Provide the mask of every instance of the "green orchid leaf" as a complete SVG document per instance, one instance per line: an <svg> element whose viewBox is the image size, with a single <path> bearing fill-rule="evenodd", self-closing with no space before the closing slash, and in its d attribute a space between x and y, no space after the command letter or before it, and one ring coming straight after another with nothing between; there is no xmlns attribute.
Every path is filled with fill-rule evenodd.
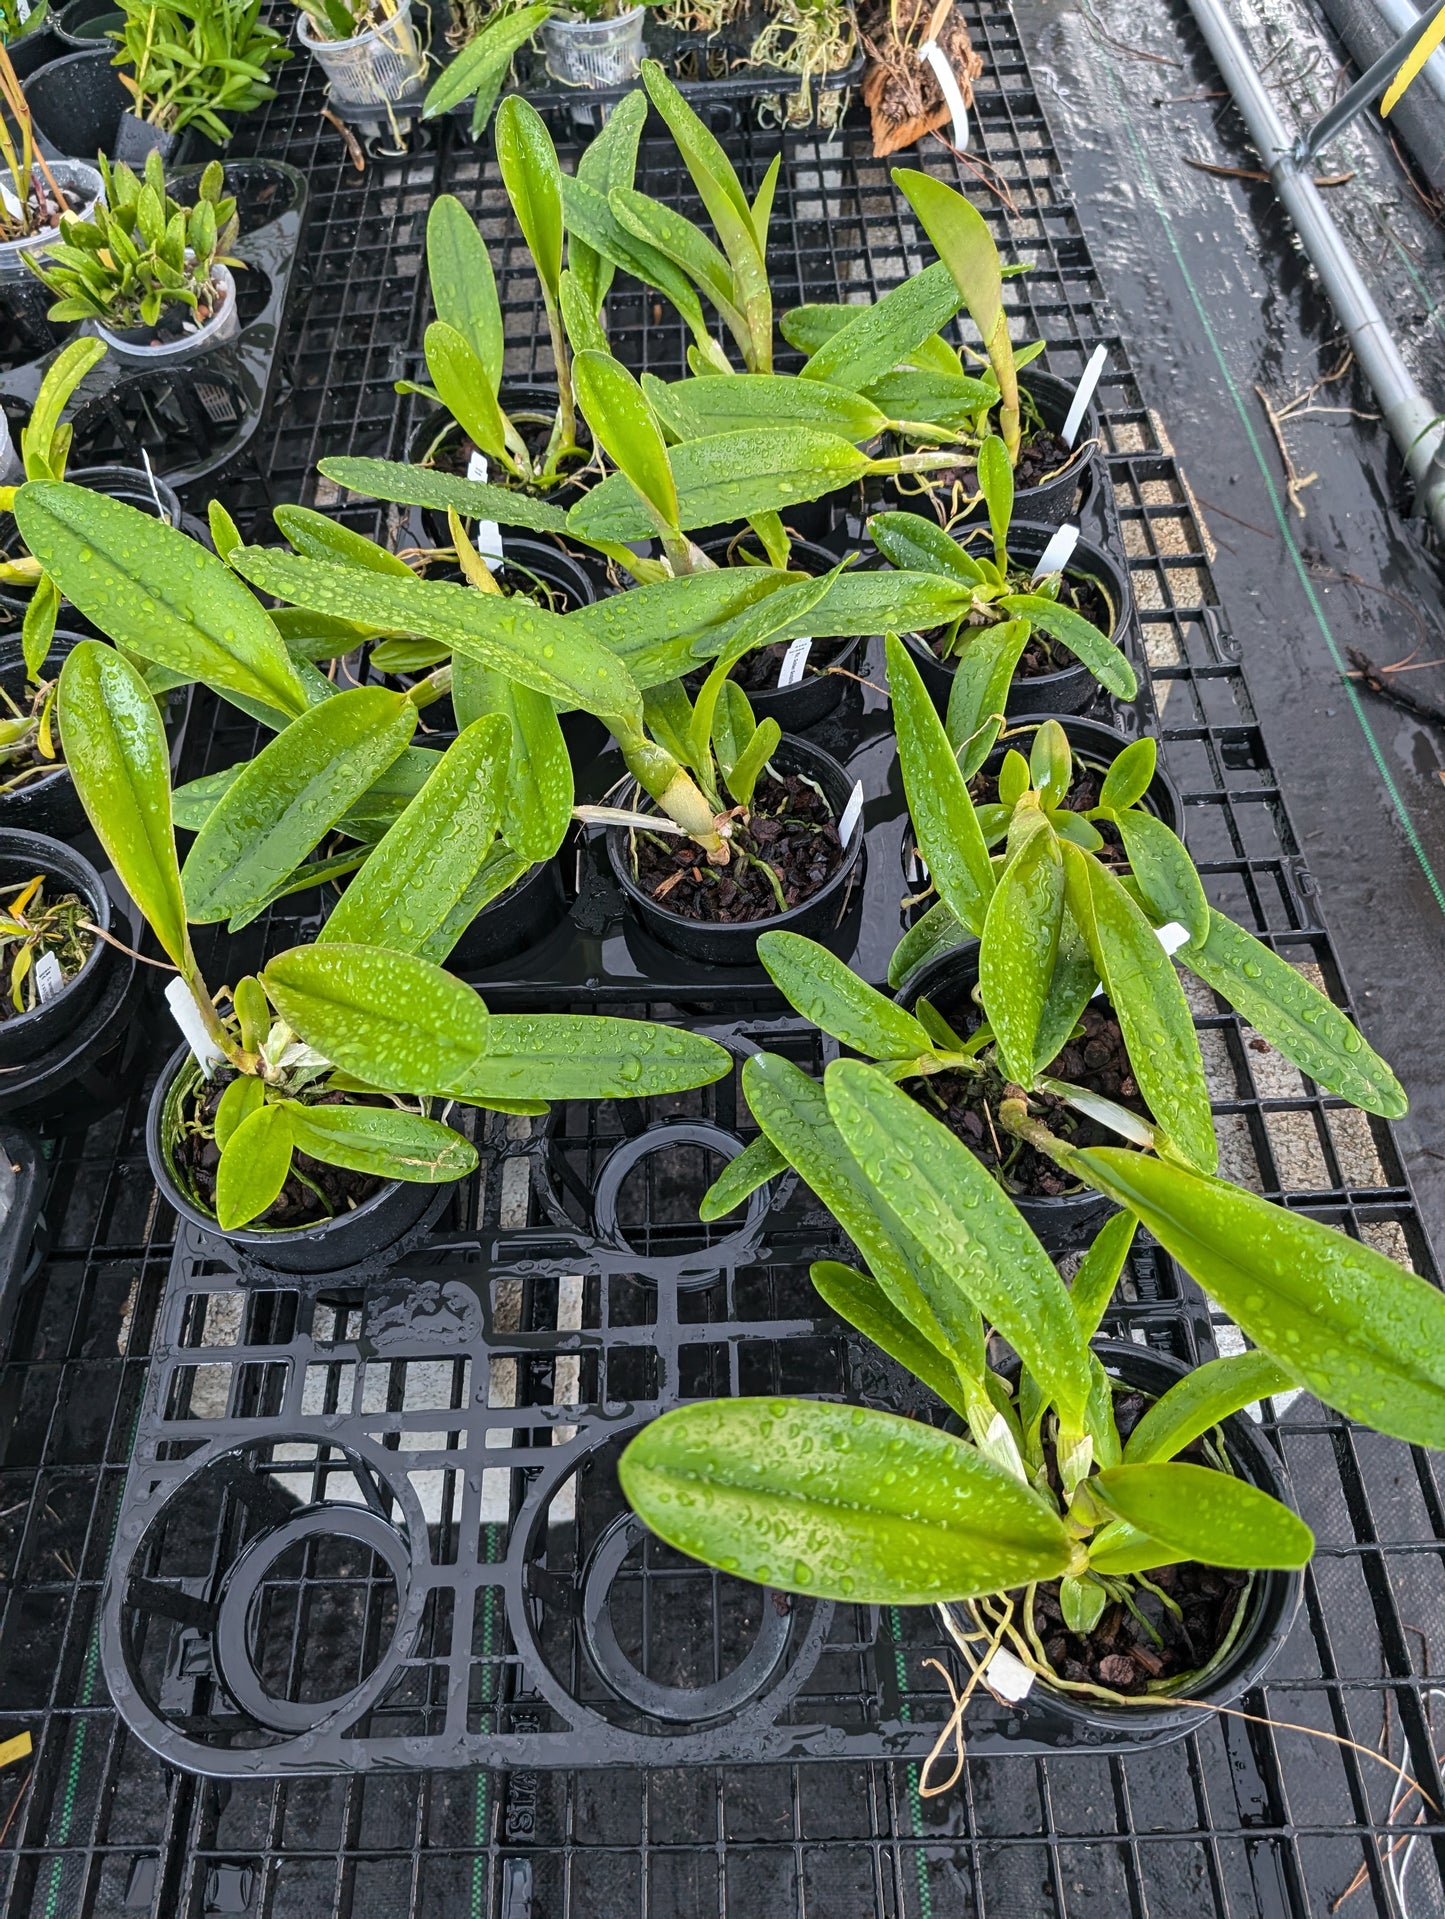
<svg viewBox="0 0 1445 1919"><path fill-rule="evenodd" d="M744 748L723 775L730 794L737 803L745 807L751 806L757 781L781 741L781 727L776 719L768 718L757 725ZM729 687L737 684L729 681Z"/></svg>
<svg viewBox="0 0 1445 1919"><path fill-rule="evenodd" d="M938 891L960 922L975 934L981 933L995 886L994 872L964 778L922 677L902 643L890 633L886 641L888 681L893 706L901 769L915 833Z"/></svg>
<svg viewBox="0 0 1445 1919"><path fill-rule="evenodd" d="M1157 1124L1176 1149L1205 1173L1217 1164L1217 1148L1197 1033L1173 964L1137 905L1108 868L1064 841L1062 847L1068 884L1069 906L1082 931L1117 1018L1139 1090Z"/></svg>
<svg viewBox="0 0 1445 1919"><path fill-rule="evenodd" d="M1249 1352L1206 1361L1151 1405L1131 1434L1124 1448L1124 1463L1140 1465L1168 1461L1229 1416L1262 1399L1281 1393L1293 1385L1292 1375L1263 1353Z"/></svg>
<svg viewBox="0 0 1445 1919"><path fill-rule="evenodd" d="M630 537L644 537L649 533L675 534L680 522L678 491L658 421L636 380L612 356L585 352L578 354L573 371L578 402L595 436L620 470L618 477L644 510L639 534ZM588 495L568 514L569 524L583 525L578 508L586 507ZM598 530L613 538L605 526Z"/></svg>
<svg viewBox="0 0 1445 1919"><path fill-rule="evenodd" d="M1081 1335L1086 1341L1093 1338L1112 1298L1139 1222L1129 1212L1119 1212L1100 1228L1081 1262L1070 1287L1070 1294Z"/></svg>
<svg viewBox="0 0 1445 1919"><path fill-rule="evenodd" d="M370 854L317 936L321 942L373 943L401 953L419 953L465 895L490 848L499 822L511 743L511 729L501 717L487 717L467 725L444 754L424 786Z"/></svg>
<svg viewBox="0 0 1445 1919"><path fill-rule="evenodd" d="M887 417L870 401L838 387L782 375L750 374L725 376L711 375L674 382L662 390L672 420L686 429L679 437L696 438L774 424L815 428L846 439L860 446L876 438L889 424Z"/></svg>
<svg viewBox="0 0 1445 1919"><path fill-rule="evenodd" d="M320 462L318 471L337 485L362 496L403 504L425 506L444 513L450 507L466 518L487 519L540 534L563 535L567 530L566 511L519 490L429 469L376 459L337 457Z"/></svg>
<svg viewBox="0 0 1445 1919"><path fill-rule="evenodd" d="M410 579L415 577L406 563L385 548L322 514L300 506L284 504L273 508L273 518L278 528L296 552L314 558L339 561L395 578Z"/></svg>
<svg viewBox="0 0 1445 1919"><path fill-rule="evenodd" d="M292 722L243 770L211 812L186 858L183 881L189 918L202 924L227 919L240 926L262 909L274 886L292 872L410 742L417 712L405 695L367 686L341 693Z"/></svg>
<svg viewBox="0 0 1445 1919"><path fill-rule="evenodd" d="M1373 1249L1296 1212L1269 1203L1225 1182L1200 1176L1183 1167L1123 1148L1088 1148L1070 1154L1070 1169L1133 1213L1255 1343L1323 1402L1391 1437L1433 1447L1445 1446L1445 1295Z"/></svg>
<svg viewBox="0 0 1445 1919"><path fill-rule="evenodd" d="M226 1232L242 1229L265 1212L280 1194L290 1171L293 1146L291 1127L292 1101L262 1105L237 1126L222 1150L216 1172L215 1206L218 1224Z"/></svg>
<svg viewBox="0 0 1445 1919"><path fill-rule="evenodd" d="M487 1105L494 1099L590 1100L656 1096L693 1089L724 1077L732 1070L732 1057L724 1048L704 1036L655 1022L594 1015L492 1015L489 1021L486 1053L463 1076L447 1085L446 1092L464 1102Z"/></svg>
<svg viewBox="0 0 1445 1919"><path fill-rule="evenodd" d="M662 1416L630 1443L618 1465L623 1492L650 1529L682 1551L758 1583L866 1604L928 1603L1001 1590L1063 1573L1072 1552L1062 1521L1045 1500L964 1442L928 1426L878 1411L804 1401L745 1399L694 1404Z"/></svg>
<svg viewBox="0 0 1445 1919"><path fill-rule="evenodd" d="M875 545L896 568L932 573L967 587L982 585L987 580L982 568L937 522L909 512L890 511L871 515L868 521L868 531ZM959 610L966 610L967 600L961 602Z"/></svg>
<svg viewBox="0 0 1445 1919"><path fill-rule="evenodd" d="M433 201L427 217L426 242L428 274L436 317L465 340L485 372L494 394L499 390L503 362L504 332L501 311L489 254L474 218L454 195L442 194Z"/></svg>
<svg viewBox="0 0 1445 1919"><path fill-rule="evenodd" d="M232 1135L243 1121L261 1108L265 1099L265 1086L260 1078L251 1074L239 1074L226 1085L216 1106L214 1121L214 1135L217 1148L223 1151ZM265 1039L264 1028L259 1038Z"/></svg>
<svg viewBox="0 0 1445 1919"><path fill-rule="evenodd" d="M717 434L680 444L672 450L670 468L677 492L677 523L685 532L747 518L814 500L850 484L870 468L870 458L841 436L801 426L783 426ZM624 469L594 487L568 511L568 531L592 539L634 540L647 537L656 530L638 497L640 491Z"/></svg>
<svg viewBox="0 0 1445 1919"><path fill-rule="evenodd" d="M812 940L781 930L760 935L757 954L775 985L804 1017L851 1049L873 1059L895 1060L915 1058L933 1051L929 1034L917 1019L860 979L842 960Z"/></svg>
<svg viewBox="0 0 1445 1919"><path fill-rule="evenodd" d="M957 658L945 721L946 736L959 759L960 769L966 782L981 768L996 743L1003 725L1012 678L1031 630L1026 620L997 623L969 641Z"/></svg>
<svg viewBox="0 0 1445 1919"><path fill-rule="evenodd" d="M468 340L450 325L438 320L428 325L423 342L428 374L439 399L470 439L490 459L515 465L515 455L490 373Z"/></svg>
<svg viewBox="0 0 1445 1919"><path fill-rule="evenodd" d="M563 259L564 229L559 164L553 143L540 113L518 93L504 98L495 115L494 140L498 165L549 306L557 307Z"/></svg>
<svg viewBox="0 0 1445 1919"><path fill-rule="evenodd" d="M947 266L940 262L909 278L877 302L846 311L849 317L814 350L800 377L856 391L895 371L927 337L937 333L958 311L962 301Z"/></svg>
<svg viewBox="0 0 1445 1919"><path fill-rule="evenodd" d="M1110 765L1102 785L1099 804L1104 808L1121 811L1140 802L1155 776L1157 764L1157 741L1147 734L1123 749Z"/></svg>
<svg viewBox="0 0 1445 1919"><path fill-rule="evenodd" d="M698 1213L702 1222L711 1223L726 1216L741 1206L754 1191L788 1169L788 1162L765 1135L759 1135L736 1157L730 1161L699 1202Z"/></svg>
<svg viewBox="0 0 1445 1919"><path fill-rule="evenodd" d="M843 1059L830 1065L825 1076L828 1111L868 1184L938 1265L951 1272L988 1322L1007 1338L1069 1427L1077 1427L1090 1393L1087 1354L1062 1280L1024 1220L970 1149L871 1066Z"/></svg>
<svg viewBox="0 0 1445 1919"><path fill-rule="evenodd" d="M418 1096L438 1094L465 1079L487 1048L487 1011L474 991L437 966L413 956L355 944L334 943L292 948L268 961L261 978L272 1003L302 1039L344 1071L388 1092Z"/></svg>
<svg viewBox="0 0 1445 1919"><path fill-rule="evenodd" d="M237 564L259 588L324 613L366 620L389 629L420 634L505 673L562 704L609 716L640 712L640 695L625 666L581 629L521 596L503 597L444 581L395 581L326 562L284 554L276 549L245 547L234 556Z"/></svg>
<svg viewBox="0 0 1445 1919"><path fill-rule="evenodd" d="M488 855L456 904L417 950L418 956L438 965L444 964L459 940L480 912L514 885L530 870L532 862L499 844Z"/></svg>
<svg viewBox="0 0 1445 1919"><path fill-rule="evenodd" d="M994 603L1000 612L1014 618L1023 618L1071 651L1105 689L1123 701L1132 701L1138 694L1135 672L1115 640L1105 635L1075 611L1041 594L1004 594Z"/></svg>
<svg viewBox="0 0 1445 1919"><path fill-rule="evenodd" d="M599 134L586 147L577 161L575 181L604 199L615 188L629 188L634 182L641 131L647 117L648 103L645 93L635 89L612 108ZM612 282L615 263L588 243L573 225L567 201L568 177L562 177L564 219L568 229L568 264L579 291L595 315L599 313Z"/></svg>
<svg viewBox="0 0 1445 1919"><path fill-rule="evenodd" d="M1267 1493L1245 1481L1203 1466L1173 1464L1125 1464L1094 1475L1088 1486L1121 1519L1164 1544L1180 1559L1196 1559L1210 1565L1257 1570L1272 1568L1295 1569L1308 1563L1314 1548L1314 1534L1300 1517Z"/></svg>
<svg viewBox="0 0 1445 1919"><path fill-rule="evenodd" d="M1204 942L1192 940L1178 951L1177 958L1231 1005L1259 1034L1316 1083L1366 1111L1388 1119L1401 1118L1408 1109L1408 1099L1390 1067L1368 1045L1351 1020L1293 966L1219 913L1211 910Z"/></svg>
<svg viewBox="0 0 1445 1919"><path fill-rule="evenodd" d="M190 953L185 906L172 828L169 747L157 707L139 674L114 647L82 639L66 658L59 681L57 712L71 777L86 814L121 883L149 923L167 956L179 967L186 967Z"/></svg>
<svg viewBox="0 0 1445 1919"><path fill-rule="evenodd" d="M1141 810L1125 810L1118 814L1116 823L1124 843L1132 875L1154 917L1164 923L1176 922L1184 927L1191 939L1202 944L1209 938L1211 911L1196 869L1181 841L1161 820Z"/></svg>
<svg viewBox="0 0 1445 1919"><path fill-rule="evenodd" d="M552 7L546 4L532 4L510 14L493 17L443 69L430 88L423 104L423 119L436 118L470 97L477 98L472 120L472 135L477 138L486 124L516 52L531 39L538 26L551 15ZM348 18L342 37L353 35L354 27Z"/></svg>
<svg viewBox="0 0 1445 1919"><path fill-rule="evenodd" d="M982 1002L1009 1078L1026 1088L1032 1085L1042 1016L1050 992L1063 912L1064 876L1058 841L1034 809L1041 825L1015 851L1000 877L985 917L979 948L979 983Z"/></svg>
<svg viewBox="0 0 1445 1919"><path fill-rule="evenodd" d="M909 928L894 950L889 962L887 984L897 991L919 967L937 954L963 944L970 934L945 901L939 900Z"/></svg>
<svg viewBox="0 0 1445 1919"><path fill-rule="evenodd" d="M293 1146L328 1164L386 1179L431 1184L448 1183L473 1171L479 1161L475 1147L450 1128L426 1117L389 1107L295 1104L288 1105Z"/></svg>
<svg viewBox="0 0 1445 1919"><path fill-rule="evenodd" d="M959 1379L937 1350L892 1304L875 1279L845 1264L824 1260L809 1267L812 1282L827 1306L928 1387L942 1402L967 1419L970 1408Z"/></svg>
<svg viewBox="0 0 1445 1919"><path fill-rule="evenodd" d="M18 491L13 508L24 541L64 596L121 647L226 695L241 694L290 716L306 712L309 702L284 645L264 610L221 560L177 529L104 494L64 482L30 481Z"/></svg>
<svg viewBox="0 0 1445 1919"><path fill-rule="evenodd" d="M509 846L532 862L550 859L557 853L570 824L575 795L572 767L554 703L495 671L461 659L453 666L453 702L458 721L463 727L488 714L505 721L509 740L502 775L501 834Z"/></svg>
<svg viewBox="0 0 1445 1919"><path fill-rule="evenodd" d="M952 1271L938 1264L898 1219L886 1211L832 1121L824 1088L782 1057L764 1053L750 1057L743 1066L742 1088L758 1125L847 1232L896 1310L945 1356L961 1377L981 1379L985 1370L983 1331L977 1310Z"/></svg>

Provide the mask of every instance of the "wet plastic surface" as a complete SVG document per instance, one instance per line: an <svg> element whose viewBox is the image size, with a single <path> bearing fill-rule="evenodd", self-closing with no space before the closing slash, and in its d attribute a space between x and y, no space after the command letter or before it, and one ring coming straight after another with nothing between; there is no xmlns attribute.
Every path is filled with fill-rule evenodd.
<svg viewBox="0 0 1445 1919"><path fill-rule="evenodd" d="M49 1204L56 1250L24 1300L0 1386L4 1587L0 1594L0 1735L31 1731L35 1760L0 1771L6 1910L21 1914L494 1914L506 1919L747 1914L867 1919L1012 1913L1249 1916L1390 1908L1402 1877L1413 1916L1442 1911L1438 1830L1396 1784L1401 1756L1432 1801L1444 1802L1430 1717L1440 1667L1442 1492L1438 1462L1356 1431L1300 1398L1265 1419L1320 1543L1296 1629L1247 1711L1142 1757L993 1757L991 1708L960 1786L923 1802L916 1759L894 1755L927 1747L949 1712L928 1615L845 1626L787 1707L791 1756L765 1764L673 1764L666 1694L620 1730L657 1755L580 1771L537 1762L425 1772L425 1753L348 1777L202 1780L160 1766L117 1716L105 1688L96 1626L135 1435L177 1477L212 1426L257 1437L303 1415L323 1432L351 1362L350 1407L384 1454L468 1423L518 1496L486 1524L511 1526L530 1467L547 1483L579 1437L664 1398L730 1390L839 1391L907 1407L907 1383L821 1310L800 1258L822 1227L794 1188L762 1224L774 1258L736 1261L695 1224L695 1200L734 1138L752 1136L732 1078L697 1095L630 1108L562 1109L544 1138L502 1123L443 1225L466 1245L506 1240L486 1361L486 1425L434 1343L413 1340L418 1294L400 1299L385 1352L351 1350L364 1324L291 1320L283 1294L247 1295L173 1246L144 1169L141 1096L60 1145ZM987 67L975 118L1019 213L1004 226L1036 269L1008 289L1021 337L1049 337L1048 364L1074 374L1101 333L1117 344L1103 398L1110 461L1170 765L1212 897L1344 995L1315 889L1282 803L1269 730L1239 671L1259 629L1252 591L1274 590L1277 556L1221 598L1198 516L1155 421L1196 405L1176 379L1135 385L1005 11L968 12ZM337 506L312 488L317 452L400 453L392 376L425 324L420 244L431 194L444 185L481 213L500 273L517 378L529 374L540 313L489 161L449 145L356 175L331 132L318 133L316 84L289 70L267 125L315 191L311 284L285 402L232 506L258 523L269 495ZM448 1708L446 1674L464 1665L479 1736L542 1740L555 1729L557 1692L607 1721L621 1673L590 1601L624 1547L612 1627L619 1652L661 1687L716 1685L763 1645L752 1670L774 1684L777 1631L697 1570L618 1540L616 1490L599 1447L592 1474L529 1543L541 1661L530 1680L494 1613L424 1618L397 1712L417 1734ZM1198 1007L1228 1172L1434 1273L1389 1131L1316 1094L1203 995ZM927 257L862 137L790 140L774 230L779 302L882 289ZM308 1571L298 1542L268 1597L275 1692L320 1701L377 1670L405 1584L372 1535ZM1145 1247L1111 1310L1110 1330L1190 1358L1232 1339ZM414 1490L434 1564L481 1563L483 1506L476 1456L427 1441ZM682 343L667 311L620 288L613 333L631 364L675 373ZM249 750L248 730L231 715L191 757L222 765ZM759 1007L751 1037L806 1060L813 1042ZM646 141L642 186L667 198L679 190L666 143ZM695 1023L738 1017L698 982L669 1009ZM182 1713L206 1671L156 1657ZM738 144L744 182L754 189L773 146L752 134ZM679 1115L719 1131L659 1139L645 1125ZM261 921L230 949L231 975L269 935ZM621 1006L669 1015L640 977ZM288 1636L300 1603L317 1607L314 1640ZM352 524L386 532L386 515L345 503ZM662 1257L687 1268L667 1295L654 1270ZM654 1326L680 1329L664 1375ZM822 1761L817 1742L841 1737L854 1757ZM1359 1742L1369 1753L1305 1736L1300 1725ZM324 1377L296 1376L308 1340ZM210 1570L209 1545L190 1560L198 1589Z"/></svg>

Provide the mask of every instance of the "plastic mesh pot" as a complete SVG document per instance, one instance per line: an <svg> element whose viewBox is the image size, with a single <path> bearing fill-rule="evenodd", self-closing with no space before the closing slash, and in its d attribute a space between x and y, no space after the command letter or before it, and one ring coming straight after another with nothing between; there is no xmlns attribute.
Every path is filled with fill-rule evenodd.
<svg viewBox="0 0 1445 1919"><path fill-rule="evenodd" d="M541 25L539 35L546 57L547 71L566 85L595 88L624 84L638 75L643 53L644 6L638 6L613 19L595 21L555 16Z"/></svg>
<svg viewBox="0 0 1445 1919"><path fill-rule="evenodd" d="M387 23L349 40L333 41L317 37L311 18L303 13L298 22L298 36L319 62L327 76L333 101L338 107L382 109L415 105L421 98L425 74L425 61L411 17L411 0L406 0Z"/></svg>

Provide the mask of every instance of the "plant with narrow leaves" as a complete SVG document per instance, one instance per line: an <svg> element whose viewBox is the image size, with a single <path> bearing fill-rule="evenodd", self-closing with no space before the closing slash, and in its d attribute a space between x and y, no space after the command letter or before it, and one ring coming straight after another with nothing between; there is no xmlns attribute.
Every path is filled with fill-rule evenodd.
<svg viewBox="0 0 1445 1919"><path fill-rule="evenodd" d="M1014 504L1013 474L997 435L985 437L978 451L978 472L988 511L988 526L972 530L992 535L993 557L969 550L970 532L956 539L932 520L910 512L882 512L868 520L869 535L883 556L900 569L928 571L970 587L970 602L958 619L940 629L931 647L946 665L969 659L968 685L982 672L1005 687L1032 635L1041 634L1050 651L1058 648L1084 665L1107 691L1126 701L1137 695L1137 676L1116 640L1124 609L1114 605L1105 584L1070 564L1039 579L1009 556L1008 543ZM1111 633L1105 634L1070 603L1081 587L1101 594L1112 615Z"/></svg>
<svg viewBox="0 0 1445 1919"><path fill-rule="evenodd" d="M53 321L92 320L119 332L135 328L154 329L167 309L182 308L197 325L212 317L222 296L214 268L243 264L229 253L239 229L235 198L224 194L224 169L219 161L210 162L200 178L195 204L188 208L169 198L160 154L151 151L141 178L126 166L99 159L106 192L86 220L64 215L61 221L62 241L39 256L23 255L27 266L56 297L48 315Z"/></svg>
<svg viewBox="0 0 1445 1919"><path fill-rule="evenodd" d="M213 1111L176 1108L176 1129L207 1130L218 1146L214 1212L222 1229L235 1229L264 1216L295 1169L294 1153L375 1178L438 1183L456 1178L476 1164L471 1142L428 1115L431 1102L530 1114L545 1112L550 1098L625 1097L704 1085L729 1070L729 1055L710 1041L652 1023L568 1016L500 1017L438 963L477 907L498 813L506 727L490 717L465 729L382 838L317 942L281 953L232 989L229 1011L209 990L194 956L189 925L248 913L305 850L320 821L334 820L407 750L417 714L405 696L370 687L334 696L293 721L240 773L206 820L181 868L176 854L166 742L151 696L137 671L115 648L84 640L70 653L60 678L59 707L79 797L116 871L184 981L212 1050L230 1076Z"/></svg>
<svg viewBox="0 0 1445 1919"><path fill-rule="evenodd" d="M73 428L62 416L77 387L106 354L104 342L87 339L69 341L46 369L29 420L20 435L20 456L26 479L63 479L70 449ZM22 644L28 678L37 683L53 639L61 599L54 583L34 554L23 550L0 561L0 583L31 590L22 628ZM6 741L8 758L28 756L38 748L40 760L54 760L45 702L24 716L17 712L13 717L24 722ZM18 488L0 488L0 508L12 510ZM43 732L47 743L39 745Z"/></svg>
<svg viewBox="0 0 1445 1919"><path fill-rule="evenodd" d="M423 106L423 118L432 118L450 111L469 97L473 99L471 134L475 140L483 133L517 52L532 39L538 27L552 15L553 7L541 0L534 4L493 12L483 25L468 38L430 87Z"/></svg>
<svg viewBox="0 0 1445 1919"><path fill-rule="evenodd" d="M1151 1570L1190 1560L1249 1571L1303 1566L1314 1540L1293 1512L1232 1472L1218 1422L1255 1400L1299 1386L1388 1435L1435 1447L1445 1444L1445 1296L1366 1246L1174 1162L1107 1148L1064 1155L1081 1176L1129 1208L1106 1224L1067 1287L1026 1224L966 1147L874 1067L856 1059L834 1062L821 1086L784 1059L762 1053L746 1062L743 1089L777 1163L794 1165L856 1245L868 1271L830 1260L813 1265L813 1281L830 1307L912 1372L964 1422L964 1437L875 1410L779 1399L707 1402L664 1415L631 1443L618 1468L625 1493L649 1526L674 1546L738 1575L791 1590L868 1604L958 1603L1050 1685L1127 1704L1107 1688L1067 1680L1050 1666L1034 1621L1037 1586L1057 1579L1065 1623L1087 1636L1112 1600L1128 1606ZM1258 1350L1206 1364L1162 1395L1127 1435L1119 1431L1110 1380L1091 1346L1140 1219L1238 1322ZM1022 1363L1016 1377L989 1364L989 1330L999 1333ZM1208 1671L1178 1673L1141 1696L1194 1691Z"/></svg>
<svg viewBox="0 0 1445 1919"><path fill-rule="evenodd" d="M725 374L733 369L723 348L708 331L698 296L707 300L725 324L750 372L772 371L773 303L765 264L772 208L782 157L775 155L751 203L721 145L689 106L655 60L645 60L641 70L646 93L666 123L721 243L720 247L684 215L635 189L630 174L612 183L582 178L562 186L567 231L609 264L665 294L677 308L693 334L689 363Z"/></svg>
<svg viewBox="0 0 1445 1919"><path fill-rule="evenodd" d="M131 112L163 133L178 134L193 125L219 144L231 138L232 126L220 116L245 114L276 95L267 81L270 70L290 56L283 35L260 20L261 0L119 0L123 25L110 36L119 44L112 62L131 97Z"/></svg>
<svg viewBox="0 0 1445 1919"><path fill-rule="evenodd" d="M1157 748L1148 737L1130 744L1109 767L1096 805L1081 814L1068 807L1075 774L1068 740L1057 721L1037 728L1028 759L1010 747L998 773L997 800L977 805L968 789L998 729L992 694L981 681L956 703L946 732L904 646L890 637L888 667L903 779L916 836L940 899L908 933L895 954L890 977L900 982L926 957L973 935L979 944L979 995L1000 1068L1021 1093L1053 1089L1043 1075L1100 984L1113 1004L1136 1084L1153 1117L1155 1144L1207 1172L1214 1168L1217 1152L1201 1055L1189 1005L1158 931L1173 927L1181 937L1173 958L1229 1002L1270 1044L1322 1086L1385 1118L1400 1117L1408 1104L1397 1080L1344 1014L1295 968L1209 905L1200 877L1181 840L1141 802L1154 775ZM1122 866L1104 860L1104 827L1122 848Z"/></svg>
<svg viewBox="0 0 1445 1919"><path fill-rule="evenodd" d="M426 330L424 348L430 385L399 380L397 392L417 392L443 406L480 454L497 465L512 484L545 495L587 462L579 445L566 330L562 320L563 230L560 169L552 140L536 110L515 94L498 110L495 133L499 171L535 266L549 332L559 396L557 413L545 449L532 449L499 403L504 356L504 329L495 281L486 246L471 216L454 196L442 195L432 204L427 221L427 270L437 317Z"/></svg>

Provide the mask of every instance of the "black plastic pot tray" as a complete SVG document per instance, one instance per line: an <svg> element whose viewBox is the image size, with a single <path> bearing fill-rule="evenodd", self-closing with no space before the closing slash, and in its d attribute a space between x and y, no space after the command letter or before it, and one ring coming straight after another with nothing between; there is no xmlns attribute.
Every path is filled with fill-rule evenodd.
<svg viewBox="0 0 1445 1919"><path fill-rule="evenodd" d="M930 1416L927 1393L827 1312L808 1280L808 1259L843 1250L790 1181L729 1228L623 1226L649 1157L665 1168L735 1149L710 1126L675 1120L616 1146L601 1169L594 1232L556 1228L440 1234L363 1291L243 1280L220 1247L187 1229L178 1243L161 1311L103 1602L101 1650L109 1693L131 1729L169 1763L218 1778L410 1767L595 1766L925 1756L951 1710L929 1657L959 1669L933 1614L793 1599L710 1572L646 1537L622 1501L614 1468L621 1445L656 1414L683 1401L729 1394L801 1391ZM1190 1361L1212 1352L1207 1316L1185 1300L1176 1268L1146 1245L1125 1274L1110 1329ZM981 1701L969 1724L973 1752L1052 1751L1077 1739ZM540 1185L550 1181L545 1141L513 1151ZM504 1158L492 1173L504 1199L510 1179Z"/></svg>
<svg viewBox="0 0 1445 1919"><path fill-rule="evenodd" d="M242 326L239 336L193 363L142 371L122 368L108 355L82 384L70 413L74 424L73 467L120 464L141 468L143 452L155 472L179 490L232 469L255 438L274 390L307 219L308 188L302 172L277 160L246 160L227 163L227 188L237 196L242 231L233 252L246 268L236 276ZM16 431L26 421L53 353L0 375L0 402ZM184 201L187 186L199 180L202 168L175 171L168 181L172 194Z"/></svg>

